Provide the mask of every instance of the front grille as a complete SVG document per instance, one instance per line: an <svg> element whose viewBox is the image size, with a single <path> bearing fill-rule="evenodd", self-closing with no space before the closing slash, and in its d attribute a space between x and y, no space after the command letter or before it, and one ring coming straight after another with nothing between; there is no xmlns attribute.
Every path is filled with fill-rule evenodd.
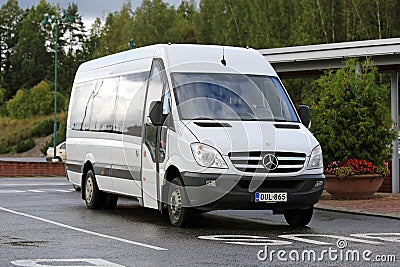
<svg viewBox="0 0 400 267"><path fill-rule="evenodd" d="M228 155L235 168L242 172L261 173L292 173L300 171L304 166L306 159L306 154L302 153L286 152L256 152L230 152ZM263 162L263 158L268 154L276 155L275 156L278 160L278 164L277 168L273 170L269 170L264 167Z"/></svg>

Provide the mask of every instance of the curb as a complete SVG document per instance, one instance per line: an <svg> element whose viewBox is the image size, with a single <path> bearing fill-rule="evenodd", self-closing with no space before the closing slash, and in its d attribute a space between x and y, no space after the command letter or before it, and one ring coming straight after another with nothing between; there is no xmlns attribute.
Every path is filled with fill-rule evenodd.
<svg viewBox="0 0 400 267"><path fill-rule="evenodd" d="M395 219L400 219L400 214L392 213L386 213L370 211L363 210L357 209L352 209L340 207L336 207L328 205L320 204L316 204L314 207L317 209L322 210L340 212L346 213L357 214L372 216L388 218Z"/></svg>

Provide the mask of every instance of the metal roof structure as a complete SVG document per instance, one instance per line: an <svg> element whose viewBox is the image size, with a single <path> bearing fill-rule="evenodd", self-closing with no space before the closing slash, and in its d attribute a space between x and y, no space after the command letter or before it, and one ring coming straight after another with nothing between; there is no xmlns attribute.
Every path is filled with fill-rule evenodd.
<svg viewBox="0 0 400 267"><path fill-rule="evenodd" d="M290 47L264 49L258 50L272 65L282 78L317 76L321 75L324 70L341 68L343 59L350 57L362 58L371 57L381 72L400 71L400 38L392 38L390 39L384 39L349 42Z"/></svg>
<svg viewBox="0 0 400 267"><path fill-rule="evenodd" d="M398 124L399 120L398 97L398 74L400 71L400 38L359 41L325 44L267 49L262 49L258 51L269 61L281 78L290 78L320 76L325 70L341 68L344 58L354 57L359 59L370 57L376 64L380 72L391 72L391 111L394 129L398 132L399 128ZM399 145L396 139L393 146L392 169L392 193L399 193L399 155L398 153Z"/></svg>

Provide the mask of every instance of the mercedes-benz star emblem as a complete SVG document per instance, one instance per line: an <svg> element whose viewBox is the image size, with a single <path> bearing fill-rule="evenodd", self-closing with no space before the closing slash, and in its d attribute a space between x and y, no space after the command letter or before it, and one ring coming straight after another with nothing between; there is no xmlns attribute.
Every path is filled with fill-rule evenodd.
<svg viewBox="0 0 400 267"><path fill-rule="evenodd" d="M262 162L264 166L268 171L272 171L276 169L278 166L278 160L275 155L270 154L266 154L268 155L265 155Z"/></svg>

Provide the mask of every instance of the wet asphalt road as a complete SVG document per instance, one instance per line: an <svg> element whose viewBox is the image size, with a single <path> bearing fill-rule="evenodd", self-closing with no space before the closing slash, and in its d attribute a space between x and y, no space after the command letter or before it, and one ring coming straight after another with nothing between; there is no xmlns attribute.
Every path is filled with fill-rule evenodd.
<svg viewBox="0 0 400 267"><path fill-rule="evenodd" d="M282 215L273 215L268 211L217 211L196 216L193 227L185 229L180 229L170 226L168 219L156 211L139 207L135 200L121 198L116 209L112 211L89 211L80 197L80 193L73 190L71 185L62 178L31 178L15 179L1 178L0 183L0 266L277 266L399 266L400 258L400 220L316 210L312 221L307 228L294 228L287 226Z"/></svg>

